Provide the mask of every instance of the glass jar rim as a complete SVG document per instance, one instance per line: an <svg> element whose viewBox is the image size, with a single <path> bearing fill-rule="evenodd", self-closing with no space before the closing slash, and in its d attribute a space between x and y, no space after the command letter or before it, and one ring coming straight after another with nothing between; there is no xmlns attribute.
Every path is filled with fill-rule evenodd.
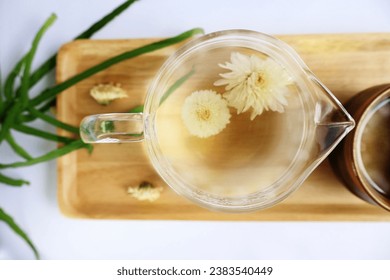
<svg viewBox="0 0 390 280"><path fill-rule="evenodd" d="M390 210L390 199L383 194L379 191L380 187L374 182L368 173L364 164L362 157L362 149L361 151L363 134L366 127L375 113L376 113L384 106L388 105L390 102L390 88L388 88L380 93L362 110L364 110L360 118L360 120L356 125L353 143L354 149L353 147L352 153L353 161L358 178L359 181L369 196L377 203L382 207L386 209Z"/></svg>

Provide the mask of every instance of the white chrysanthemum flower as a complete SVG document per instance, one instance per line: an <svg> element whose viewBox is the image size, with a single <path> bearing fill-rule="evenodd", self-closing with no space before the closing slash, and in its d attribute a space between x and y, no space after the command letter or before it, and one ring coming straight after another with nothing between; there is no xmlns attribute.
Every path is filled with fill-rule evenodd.
<svg viewBox="0 0 390 280"><path fill-rule="evenodd" d="M270 110L280 112L284 112L284 108L287 104L286 96L288 95L289 89L286 87L292 83L292 79L284 68L270 58L262 59L254 55L248 56L234 51L231 55L231 62L226 62L226 64L219 64L220 67L232 71L219 75L223 78L214 83L215 86L225 86L226 93L223 95L227 100L229 106L236 108L238 113L245 112L252 108L251 120L264 111Z"/></svg>
<svg viewBox="0 0 390 280"><path fill-rule="evenodd" d="M128 97L125 90L120 87L120 84L112 85L114 84L100 84L95 86L90 90L90 94L99 104L103 105L107 105L111 103L113 101L117 99L126 98Z"/></svg>
<svg viewBox="0 0 390 280"><path fill-rule="evenodd" d="M228 108L227 101L225 100L216 92L212 90L199 90L201 91L196 91L186 98L182 110L182 117L185 125L191 134L202 138L206 138L220 133L230 121L231 116Z"/></svg>
<svg viewBox="0 0 390 280"><path fill-rule="evenodd" d="M156 200L160 197L160 193L162 192L163 188L161 187L155 187L151 184L147 182L142 182L139 186L135 187L128 187L128 193L132 195L135 199L142 201L148 200L148 201L152 202Z"/></svg>

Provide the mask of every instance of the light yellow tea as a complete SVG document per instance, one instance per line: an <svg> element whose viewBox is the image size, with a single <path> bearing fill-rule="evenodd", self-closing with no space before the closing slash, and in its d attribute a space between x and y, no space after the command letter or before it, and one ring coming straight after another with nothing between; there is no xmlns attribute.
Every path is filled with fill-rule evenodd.
<svg viewBox="0 0 390 280"><path fill-rule="evenodd" d="M368 121L362 135L361 146L361 153L362 159L368 178L378 191L386 196L390 197L390 101L389 99L384 102L382 102Z"/></svg>
<svg viewBox="0 0 390 280"><path fill-rule="evenodd" d="M281 66L270 64L270 68L279 67L285 72L283 77L271 77L267 74L250 77L249 71L247 79L257 79L248 82L248 86L272 86L263 83L279 83L278 79L289 79L289 84L284 88L286 103L282 112L274 111L269 108L253 118L253 109L239 113L236 107L228 106L230 117L229 121L223 129L214 135L203 138L201 133L194 135L188 128L183 117L183 106L193 92L201 90L208 90L225 99L226 87L217 85L216 81L221 80L221 73L229 73L229 69L220 67L232 62L232 53L238 52L243 55L240 59L248 59L252 54L262 60L271 59L247 48L232 48L209 50L204 57L201 53L191 61L186 61L176 79L187 74L193 67L194 73L187 81L164 101L159 108L156 115L157 140L162 152L168 161L172 173L176 173L188 184L208 193L222 196L243 196L263 190L283 177L297 156L297 152L302 144L305 126L305 118L303 101L298 88L294 81ZM197 104L195 99L193 106L198 106L199 120L207 120L210 114L201 103ZM166 84L172 84L176 81L173 79ZM268 71L278 71L272 69Z"/></svg>

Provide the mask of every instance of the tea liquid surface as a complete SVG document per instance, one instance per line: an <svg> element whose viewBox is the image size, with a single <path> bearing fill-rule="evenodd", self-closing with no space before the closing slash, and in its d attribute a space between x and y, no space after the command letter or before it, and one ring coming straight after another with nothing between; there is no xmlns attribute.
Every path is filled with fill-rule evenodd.
<svg viewBox="0 0 390 280"><path fill-rule="evenodd" d="M380 104L380 107L375 112L369 120L363 132L361 143L361 153L364 166L369 177L373 182L378 191L390 198L390 99Z"/></svg>
<svg viewBox="0 0 390 280"><path fill-rule="evenodd" d="M228 72L217 65L230 60L231 52L236 51L248 55L254 54L265 59L265 55L243 48L225 48L212 50L203 55L199 54L180 65L175 71L176 75L167 82L167 88L181 77L194 69L194 74L162 103L156 113L156 119L157 137L161 151L166 157L169 163L169 168L186 182L202 191L216 195L229 196L242 196L261 191L282 178L294 160L301 145L304 132L304 121L303 103L297 85L293 82L288 88L287 105L284 112L266 111L251 120L249 112L238 114L236 108L229 108L231 115L230 122L223 131L213 136L202 138L190 134L182 119L182 110L185 99L194 91L211 89L222 95L226 89L222 86L213 86L214 82L221 78L218 74Z"/></svg>

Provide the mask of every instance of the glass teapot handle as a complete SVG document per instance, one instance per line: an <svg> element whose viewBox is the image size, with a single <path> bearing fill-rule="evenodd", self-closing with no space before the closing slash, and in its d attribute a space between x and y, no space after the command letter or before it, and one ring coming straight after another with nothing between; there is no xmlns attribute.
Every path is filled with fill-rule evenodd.
<svg viewBox="0 0 390 280"><path fill-rule="evenodd" d="M80 135L82 140L86 143L113 143L134 142L138 142L144 139L143 113L113 113L111 114L102 114L87 116L81 121L80 128Z"/></svg>

